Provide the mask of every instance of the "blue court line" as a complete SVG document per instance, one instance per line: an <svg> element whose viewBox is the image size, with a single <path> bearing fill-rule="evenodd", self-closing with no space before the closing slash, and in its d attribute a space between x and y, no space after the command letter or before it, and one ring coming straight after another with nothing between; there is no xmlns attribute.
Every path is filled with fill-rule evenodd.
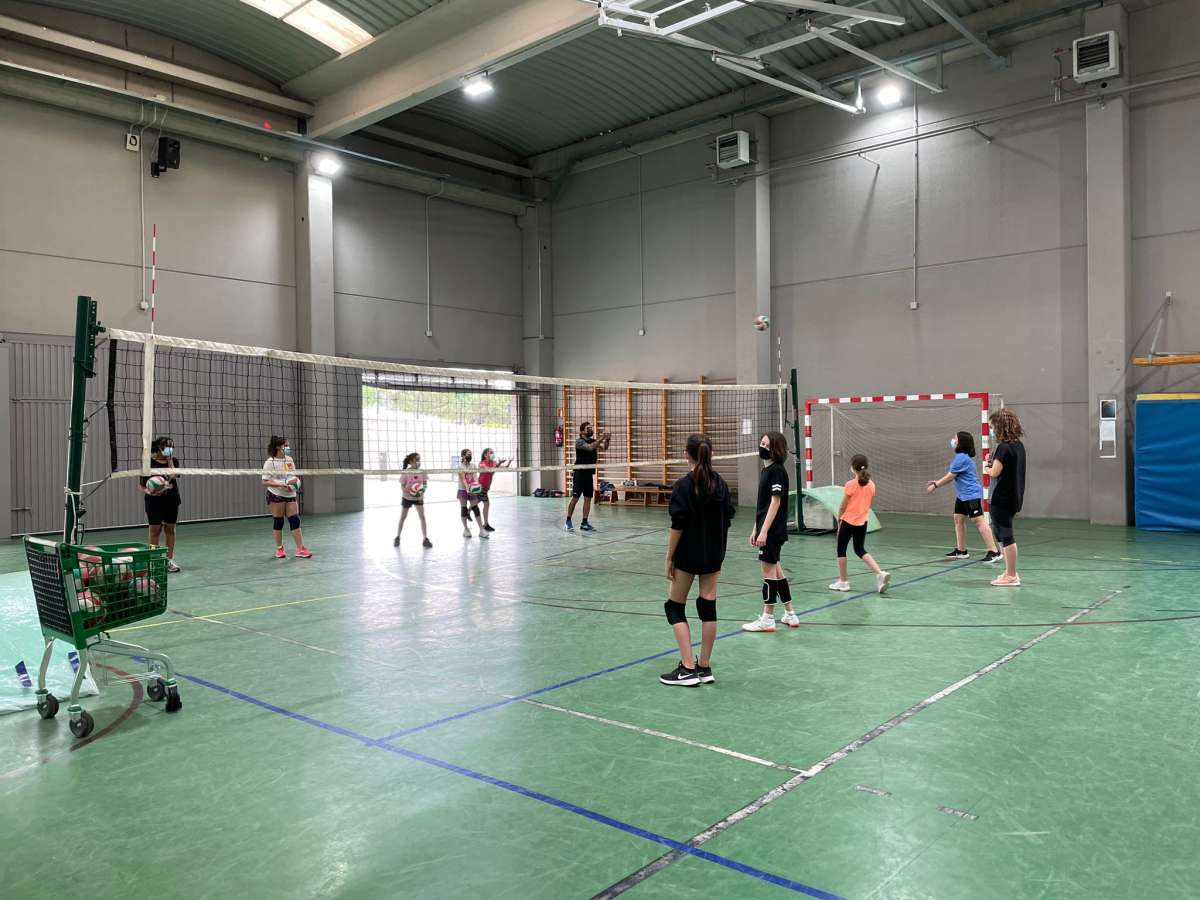
<svg viewBox="0 0 1200 900"><path fill-rule="evenodd" d="M844 900L837 895L797 882L704 850L529 788L388 743L384 740L375 740L352 731L276 705L237 690L225 687L199 677L177 672L177 677L288 718L353 740L367 747L373 747L486 784L582 817L625 833L715 864L747 876L822 900Z"/></svg>
<svg viewBox="0 0 1200 900"><path fill-rule="evenodd" d="M420 725L411 727L380 738L380 742L387 742L448 723L515 703L588 680L622 670L677 653L679 648L672 648L655 654L580 676L549 686L541 688L516 696L476 707ZM875 591L867 591L797 613L798 617L877 594ZM972 565L980 561L974 561L945 568L933 573L896 583L895 588L915 583ZM740 629L718 635L716 641L745 633ZM698 646L700 642L694 642L692 646Z"/></svg>

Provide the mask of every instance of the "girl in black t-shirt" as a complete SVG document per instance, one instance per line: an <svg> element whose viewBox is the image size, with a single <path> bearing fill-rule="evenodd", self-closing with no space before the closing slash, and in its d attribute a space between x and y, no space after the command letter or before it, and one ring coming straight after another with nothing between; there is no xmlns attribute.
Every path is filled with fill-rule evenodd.
<svg viewBox="0 0 1200 900"><path fill-rule="evenodd" d="M148 487L148 477L142 477L140 481L149 528L149 542L151 546L160 546L160 538L164 538L167 551L167 572L178 572L179 568L175 561L176 529L181 498L175 475L165 473L157 476L167 483L165 488L152 492ZM175 470L178 466L178 461L175 457L173 439L167 436L160 436L151 443L150 469Z"/></svg>
<svg viewBox="0 0 1200 900"><path fill-rule="evenodd" d="M690 686L714 682L711 666L711 652L717 634L716 594L717 584L726 551L727 533L735 512L728 486L711 465L712 443L705 434L693 434L688 439L685 451L693 470L674 484L669 509L671 522L666 559L666 575L672 584L664 610L677 640L681 656L680 665L674 670L659 677L662 684L674 686ZM696 577L700 580L696 609L702 624L701 648L698 661L693 655L690 627L686 617L686 599Z"/></svg>
<svg viewBox="0 0 1200 900"><path fill-rule="evenodd" d="M760 478L755 523L750 536L750 545L758 548L763 581L762 592L764 606L761 615L752 622L742 625L742 630L750 632L774 632L776 628L774 610L777 599L782 600L785 612L779 623L794 628L799 627L799 620L792 606L789 584L780 562L782 544L787 541L789 479L785 464L788 452L787 440L781 432L768 432L761 437L759 453L764 465Z"/></svg>
<svg viewBox="0 0 1200 900"><path fill-rule="evenodd" d="M1019 418L1010 408L1004 408L992 413L988 420L997 445L984 471L993 479L990 507L991 524L996 541L1001 546L1006 572L990 582L994 587L1022 586L1017 569L1018 554L1013 529L1014 516L1022 509L1025 483L1026 457L1022 440L1024 433Z"/></svg>

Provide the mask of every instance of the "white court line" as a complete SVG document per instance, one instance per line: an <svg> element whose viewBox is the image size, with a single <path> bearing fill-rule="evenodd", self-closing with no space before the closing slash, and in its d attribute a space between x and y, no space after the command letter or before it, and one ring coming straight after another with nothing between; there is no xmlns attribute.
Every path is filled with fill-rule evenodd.
<svg viewBox="0 0 1200 900"><path fill-rule="evenodd" d="M702 845L834 765L910 718L1006 664L1088 613L1097 609L1119 594L1121 590L1112 590L1098 600L1076 613L1061 624L1051 627L1008 653L912 706L842 747L822 760L696 835L686 842L687 846L694 848ZM591 900L605 900L619 896L688 854L680 851L671 850L595 895Z"/></svg>

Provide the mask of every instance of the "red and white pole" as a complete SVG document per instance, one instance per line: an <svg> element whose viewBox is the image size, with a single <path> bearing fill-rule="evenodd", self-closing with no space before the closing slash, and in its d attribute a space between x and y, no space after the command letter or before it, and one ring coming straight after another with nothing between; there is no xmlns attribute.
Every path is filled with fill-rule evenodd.
<svg viewBox="0 0 1200 900"><path fill-rule="evenodd" d="M157 254L156 250L157 238L157 226L155 222L152 226L151 269L151 279L150 286L151 290L150 307L151 329L151 335L155 335L156 315L156 270Z"/></svg>

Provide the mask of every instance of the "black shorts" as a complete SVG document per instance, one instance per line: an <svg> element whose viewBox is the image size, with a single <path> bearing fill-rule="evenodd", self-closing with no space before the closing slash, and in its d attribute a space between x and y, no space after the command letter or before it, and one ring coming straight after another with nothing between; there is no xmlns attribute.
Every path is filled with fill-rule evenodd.
<svg viewBox="0 0 1200 900"><path fill-rule="evenodd" d="M1003 507L992 506L990 511L992 528L993 533L998 543L1002 546L1012 546L1015 542L1013 527L1015 513Z"/></svg>
<svg viewBox="0 0 1200 900"><path fill-rule="evenodd" d="M571 497L576 498L580 497L591 498L594 496L594 477L592 473L582 474L577 472L572 475L572 480Z"/></svg>
<svg viewBox="0 0 1200 900"><path fill-rule="evenodd" d="M485 489L477 494L471 496L475 497L481 503L489 500L489 490Z"/></svg>
<svg viewBox="0 0 1200 900"><path fill-rule="evenodd" d="M847 549L853 539L855 553L860 559L866 554L865 545L865 539L867 532L868 524L853 525L841 520L838 527L837 538L837 555L839 559L845 557Z"/></svg>
<svg viewBox="0 0 1200 900"><path fill-rule="evenodd" d="M759 549L759 561L770 565L779 563L781 553L782 543L769 542Z"/></svg>
<svg viewBox="0 0 1200 900"><path fill-rule="evenodd" d="M179 509L181 504L173 498L163 498L147 496L145 500L145 509L149 526L177 525Z"/></svg>
<svg viewBox="0 0 1200 900"><path fill-rule="evenodd" d="M269 505L277 503L291 503L298 502L299 498L298 497L286 498L280 497L273 494L269 491L266 491L266 503Z"/></svg>
<svg viewBox="0 0 1200 900"><path fill-rule="evenodd" d="M423 507L424 500L422 499L411 500L406 498L402 498L402 509L408 509L414 507Z"/></svg>
<svg viewBox="0 0 1200 900"><path fill-rule="evenodd" d="M956 499L954 510L954 515L963 515L970 519L974 519L982 517L984 513L981 499L976 499L966 500Z"/></svg>

